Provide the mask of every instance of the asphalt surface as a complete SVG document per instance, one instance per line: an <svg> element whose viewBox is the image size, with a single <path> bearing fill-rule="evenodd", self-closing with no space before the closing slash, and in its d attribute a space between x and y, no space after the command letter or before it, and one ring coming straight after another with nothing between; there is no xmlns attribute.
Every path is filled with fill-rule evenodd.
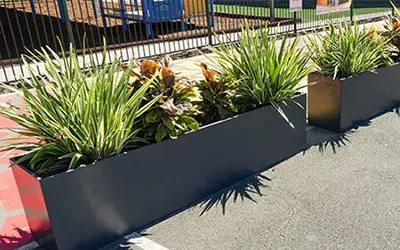
<svg viewBox="0 0 400 250"><path fill-rule="evenodd" d="M326 249L361 250L376 249L389 250L400 249L400 119L396 112L390 112L362 125L358 128L342 134L334 133L317 128L309 128L309 149L266 171L259 176L253 177L212 197L207 200L139 233L154 244L147 245L139 240L137 245L132 244L130 249L135 250L143 249L148 250L160 249L179 250L231 250L290 249L301 250ZM102 249L106 250L121 249L118 244L127 242L122 240Z"/></svg>

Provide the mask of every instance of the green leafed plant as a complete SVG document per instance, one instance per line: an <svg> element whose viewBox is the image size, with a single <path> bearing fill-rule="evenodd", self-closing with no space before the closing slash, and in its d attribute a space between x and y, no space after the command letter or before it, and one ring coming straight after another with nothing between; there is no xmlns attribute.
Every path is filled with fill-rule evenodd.
<svg viewBox="0 0 400 250"><path fill-rule="evenodd" d="M98 67L94 67L84 70L79 65L76 53L71 45L69 57L63 49L61 57L49 48L35 52L39 56L32 55L30 60L44 65L44 76L37 76L33 67L24 58L24 62L29 72L30 79L24 79L21 91L13 90L16 94L20 95L26 104L26 107L9 106L0 108L0 114L16 123L20 128L14 130L21 136L5 142L7 143L1 147L3 151L16 149L26 151L18 162L23 162L38 176L46 176L76 168L82 164L92 163L111 156L116 155L145 141L137 136L137 132L132 126L140 116L150 108L158 99L150 100L144 106L142 100L152 82L148 80L136 91L131 90L127 91L127 87L130 80L133 64L129 65L124 73L120 71L120 60L116 59L110 65L106 61L106 53L104 49L102 64ZM89 55L90 61L94 61L93 55ZM32 92L27 88L33 88Z"/></svg>
<svg viewBox="0 0 400 250"><path fill-rule="evenodd" d="M280 46L276 48L278 36L276 31L271 37L269 27L258 30L254 30L247 25L242 29L240 43L233 43L227 35L226 38L229 41L227 45L221 40L219 41L220 49L210 48L215 56L212 60L218 64L221 76L229 80L236 82L236 94L235 103L242 112L271 104L277 109L286 120L290 123L288 119L278 104L280 102L284 103L298 93L299 90L306 86L299 86L299 83L313 70L307 64L308 59L302 55L302 50L295 47L298 45L299 39L295 37L291 43L286 36L283 36Z"/></svg>
<svg viewBox="0 0 400 250"><path fill-rule="evenodd" d="M384 27L384 31L382 33L383 36L390 40L390 44L391 44L395 47L394 56L396 60L400 60L400 12L398 8L391 2L392 6L394 10L394 15L387 16L386 18L386 22Z"/></svg>
<svg viewBox="0 0 400 250"><path fill-rule="evenodd" d="M207 64L201 62L201 66L204 79L199 81L198 85L200 89L203 100L202 109L202 123L207 124L227 118L237 113L237 109L232 100L235 96L235 92L234 87L232 82L225 78L217 77L216 73L210 70Z"/></svg>
<svg viewBox="0 0 400 250"><path fill-rule="evenodd" d="M326 76L337 78L344 78L354 76L361 73L373 70L381 66L391 65L392 61L390 57L388 42L380 37L373 37L371 32L364 29L360 29L356 22L352 26L347 23L336 25L330 23L328 28L324 28L323 34L317 32L308 35L308 48L311 60L316 64L318 72Z"/></svg>
<svg viewBox="0 0 400 250"><path fill-rule="evenodd" d="M148 82L148 79L153 78L152 83L145 96L145 104L155 98L158 98L156 105L147 111L142 118L142 123L138 126L144 134L144 137L149 140L159 142L167 137L175 139L180 135L189 131L194 131L199 128L199 124L195 117L200 114L199 105L202 101L199 89L195 83L174 73L169 67L173 63L168 57L164 57L159 63L151 60L145 60L136 63L140 71L133 71L132 75L135 79L130 85L132 89L138 89Z"/></svg>

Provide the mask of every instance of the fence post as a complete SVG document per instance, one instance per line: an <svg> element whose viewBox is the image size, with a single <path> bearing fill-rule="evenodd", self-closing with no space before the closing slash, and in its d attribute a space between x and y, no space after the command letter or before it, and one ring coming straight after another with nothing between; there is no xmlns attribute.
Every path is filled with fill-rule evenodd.
<svg viewBox="0 0 400 250"><path fill-rule="evenodd" d="M212 38L211 21L211 14L212 14L210 10L210 0L206 0L206 14L207 28L208 40L208 44L211 46L213 43Z"/></svg>
<svg viewBox="0 0 400 250"><path fill-rule="evenodd" d="M296 13L298 12L294 11L293 13L294 23L294 34L297 34L297 14Z"/></svg>
<svg viewBox="0 0 400 250"><path fill-rule="evenodd" d="M269 5L270 9L270 22L274 22L275 20L275 2L274 0L270 0L270 7Z"/></svg>
<svg viewBox="0 0 400 250"><path fill-rule="evenodd" d="M351 2L350 11L350 20L353 24L354 16L354 1L356 0L354 0Z"/></svg>
<svg viewBox="0 0 400 250"><path fill-rule="evenodd" d="M74 48L76 48L75 45L74 35L73 35L71 23L69 18L67 2L66 1L68 0L61 0L61 10L64 17L66 19L64 20L67 32L68 42L72 44Z"/></svg>
<svg viewBox="0 0 400 250"><path fill-rule="evenodd" d="M393 17L396 13L395 12L395 6L398 6L396 4L396 0L392 0L393 5L392 6L392 15Z"/></svg>

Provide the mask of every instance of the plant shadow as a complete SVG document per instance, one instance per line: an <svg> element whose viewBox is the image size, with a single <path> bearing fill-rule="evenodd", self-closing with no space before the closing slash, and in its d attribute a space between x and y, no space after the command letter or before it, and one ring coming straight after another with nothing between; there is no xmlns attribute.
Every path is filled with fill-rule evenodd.
<svg viewBox="0 0 400 250"><path fill-rule="evenodd" d="M252 196L257 196L262 197L263 195L261 188L270 187L266 184L271 181L271 179L262 174L258 174L249 177L237 183L214 194L206 199L197 206L203 208L199 216L203 215L207 212L214 207L220 206L223 214L225 214L226 210L226 206L229 200L233 200L234 203L239 199L242 201L249 200L255 203L257 203L256 199Z"/></svg>
<svg viewBox="0 0 400 250"><path fill-rule="evenodd" d="M319 153L324 154L326 150L330 148L335 154L338 148L344 147L351 142L350 139L351 135L355 133L359 129L363 127L367 127L372 124L372 120L382 115L389 113L394 113L400 117L400 106L397 102L390 105L391 108L387 111L378 114L374 116L367 120L359 121L355 121L354 124L358 124L354 128L341 132L336 132L325 129L318 127L312 126L308 126L307 133L307 148L303 152L303 154L312 147L317 146L319 147Z"/></svg>
<svg viewBox="0 0 400 250"><path fill-rule="evenodd" d="M31 242L32 240L32 234L28 231L26 231L14 225L13 224L14 230L17 233L13 235L4 235L0 234L0 249L3 250L13 250L18 248Z"/></svg>
<svg viewBox="0 0 400 250"><path fill-rule="evenodd" d="M371 120L366 120L368 121L359 122L357 126L352 129L347 130L342 132L336 132L325 129L319 127L309 126L307 133L307 148L303 152L303 156L311 147L318 146L320 154L325 154L326 150L331 149L335 155L338 149L339 148L346 147L351 141L350 139L351 135L355 133L359 128L363 127L367 127L371 125Z"/></svg>

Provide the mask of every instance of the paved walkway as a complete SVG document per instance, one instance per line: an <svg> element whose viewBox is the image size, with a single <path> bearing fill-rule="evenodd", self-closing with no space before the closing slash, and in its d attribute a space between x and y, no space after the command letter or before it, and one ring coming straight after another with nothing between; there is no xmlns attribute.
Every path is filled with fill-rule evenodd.
<svg viewBox="0 0 400 250"><path fill-rule="evenodd" d="M398 250L400 245L400 120L398 113L390 112L371 121L350 132L339 134L316 128L310 128L308 135L309 149L264 172L260 175L249 179L209 198L203 202L141 232L142 236L134 233L130 250L257 250L328 250ZM128 245L124 238L119 241L101 250L122 250L119 244Z"/></svg>

